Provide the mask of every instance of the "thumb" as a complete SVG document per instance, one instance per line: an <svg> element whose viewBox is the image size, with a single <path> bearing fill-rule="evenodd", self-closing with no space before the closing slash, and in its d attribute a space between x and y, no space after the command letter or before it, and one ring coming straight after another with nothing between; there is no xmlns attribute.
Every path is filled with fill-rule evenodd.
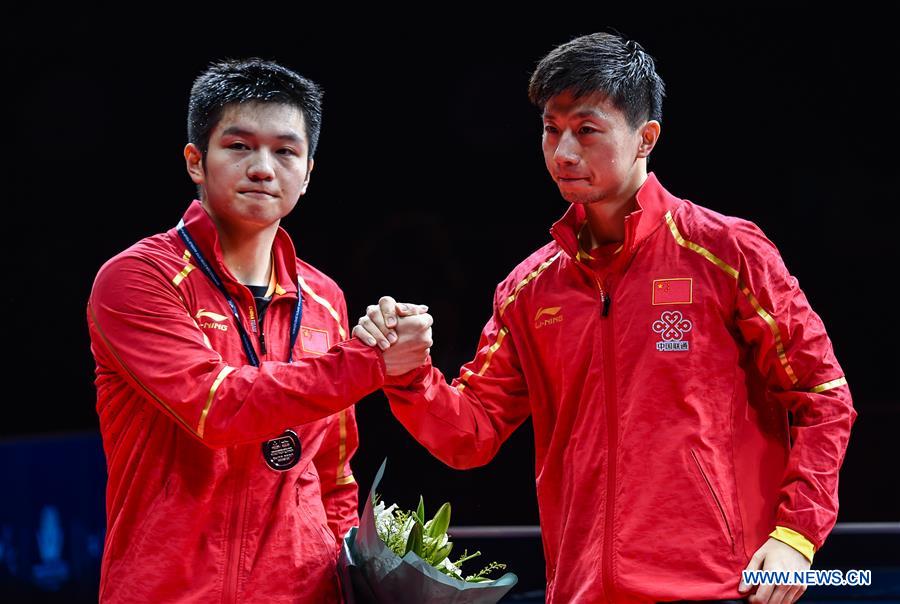
<svg viewBox="0 0 900 604"><path fill-rule="evenodd" d="M403 303L397 303L396 308L399 316L409 316L423 314L428 311L428 306L415 304Z"/></svg>
<svg viewBox="0 0 900 604"><path fill-rule="evenodd" d="M764 555L760 548L753 556L750 560L744 572L757 570L761 570L765 559ZM750 589L750 585L744 581L743 572L741 580L738 589L741 593Z"/></svg>

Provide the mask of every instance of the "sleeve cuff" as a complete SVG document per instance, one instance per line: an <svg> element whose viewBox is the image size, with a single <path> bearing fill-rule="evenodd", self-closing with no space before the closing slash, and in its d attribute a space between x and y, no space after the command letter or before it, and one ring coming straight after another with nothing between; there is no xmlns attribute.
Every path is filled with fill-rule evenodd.
<svg viewBox="0 0 900 604"><path fill-rule="evenodd" d="M334 346L340 347L360 353L365 358L369 358L375 363L382 378L387 378L386 367L382 351L377 346L371 347L366 344L357 338L342 341Z"/></svg>
<svg viewBox="0 0 900 604"><path fill-rule="evenodd" d="M419 367L401 375L392 376L385 374L384 387L390 387L402 389L413 389L414 385L422 381L428 374L431 368L431 359L429 355L427 362Z"/></svg>
<svg viewBox="0 0 900 604"><path fill-rule="evenodd" d="M805 537L799 533L791 529L777 525L776 528L769 536L791 546L802 554L812 563L815 550L815 546Z"/></svg>

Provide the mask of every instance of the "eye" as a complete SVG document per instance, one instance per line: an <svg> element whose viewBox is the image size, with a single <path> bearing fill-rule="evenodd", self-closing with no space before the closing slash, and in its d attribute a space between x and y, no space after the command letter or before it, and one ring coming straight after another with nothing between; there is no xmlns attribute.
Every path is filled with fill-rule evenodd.
<svg viewBox="0 0 900 604"><path fill-rule="evenodd" d="M588 126L583 126L578 130L579 134L581 134L585 135L599 132L598 130L592 127Z"/></svg>
<svg viewBox="0 0 900 604"><path fill-rule="evenodd" d="M282 148L277 151L279 154L287 156L296 156L297 154L293 149L287 148Z"/></svg>
<svg viewBox="0 0 900 604"><path fill-rule="evenodd" d="M250 148L242 142L233 142L235 143L231 143L228 147L229 149L240 150L246 150Z"/></svg>
<svg viewBox="0 0 900 604"><path fill-rule="evenodd" d="M548 124L547 123L544 127L544 132L550 134L556 134L558 131L556 127L552 125Z"/></svg>

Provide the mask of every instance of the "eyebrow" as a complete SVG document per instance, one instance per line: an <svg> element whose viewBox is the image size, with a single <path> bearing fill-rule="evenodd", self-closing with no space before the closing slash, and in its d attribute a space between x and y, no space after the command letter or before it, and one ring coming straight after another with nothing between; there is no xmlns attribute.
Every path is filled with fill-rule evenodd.
<svg viewBox="0 0 900 604"><path fill-rule="evenodd" d="M223 131L222 136L224 136L255 137L257 133L235 126L230 126ZM277 139L300 144L304 142L303 137L291 132L275 135Z"/></svg>
<svg viewBox="0 0 900 604"><path fill-rule="evenodd" d="M598 119L609 122L611 119L604 114L598 111L594 110L583 110L574 114L574 118L593 118ZM543 115L544 118L556 118L557 116L551 112L545 112Z"/></svg>

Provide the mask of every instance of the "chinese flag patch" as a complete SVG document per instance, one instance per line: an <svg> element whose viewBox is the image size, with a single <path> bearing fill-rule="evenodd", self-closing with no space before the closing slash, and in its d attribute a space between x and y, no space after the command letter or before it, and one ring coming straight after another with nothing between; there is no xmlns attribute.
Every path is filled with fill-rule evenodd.
<svg viewBox="0 0 900 604"><path fill-rule="evenodd" d="M304 351L319 354L323 354L327 352L329 348L328 335L326 331L302 326L300 335L301 339L301 344Z"/></svg>
<svg viewBox="0 0 900 604"><path fill-rule="evenodd" d="M692 297L692 278L673 278L671 279L658 279L653 281L652 286L652 305L678 304L691 304L693 300Z"/></svg>

